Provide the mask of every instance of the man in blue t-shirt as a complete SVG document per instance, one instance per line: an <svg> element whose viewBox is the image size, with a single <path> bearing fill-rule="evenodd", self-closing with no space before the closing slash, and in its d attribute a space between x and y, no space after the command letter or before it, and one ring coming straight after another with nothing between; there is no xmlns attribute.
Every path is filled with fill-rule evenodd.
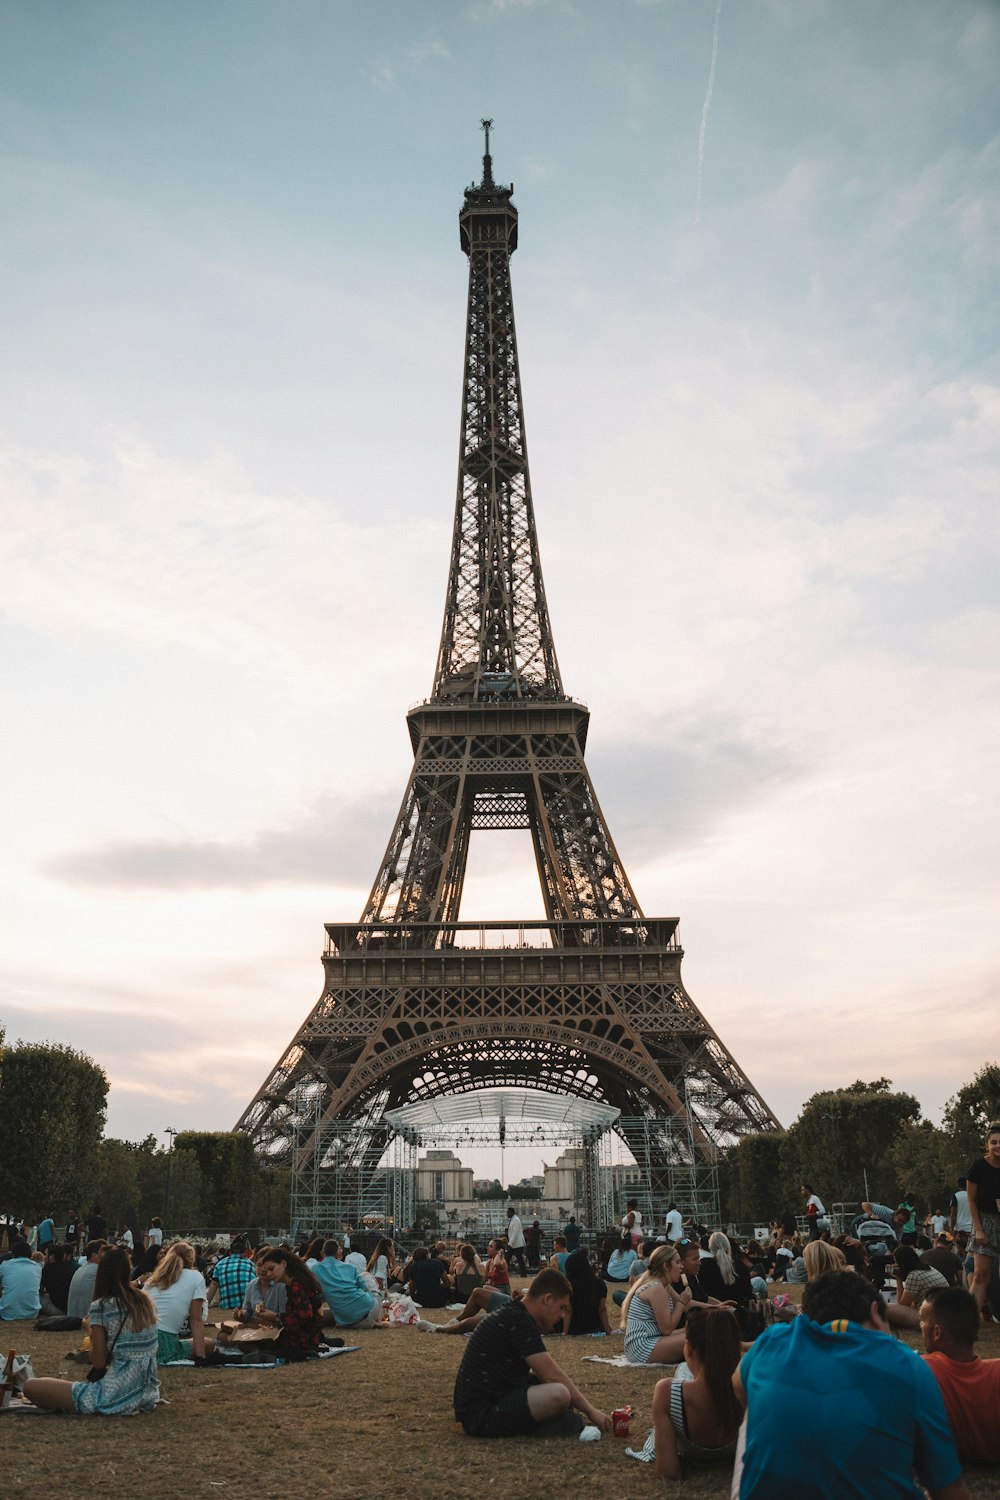
<svg viewBox="0 0 1000 1500"><path fill-rule="evenodd" d="M914 1469L933 1500L967 1500L967 1492L941 1395L931 1370L914 1352L888 1335L884 1303L870 1283L854 1272L831 1272L808 1284L803 1297L803 1317L767 1329L743 1356L733 1383L748 1412L737 1460L733 1491L742 1500L879 1500L885 1496L921 1498L924 1492L913 1482Z"/></svg>

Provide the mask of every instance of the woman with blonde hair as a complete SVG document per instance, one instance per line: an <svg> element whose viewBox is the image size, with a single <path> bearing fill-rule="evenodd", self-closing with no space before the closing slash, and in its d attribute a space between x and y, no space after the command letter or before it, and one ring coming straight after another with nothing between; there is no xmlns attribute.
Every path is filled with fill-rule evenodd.
<svg viewBox="0 0 1000 1500"><path fill-rule="evenodd" d="M702 1287L708 1298L712 1298L721 1303L733 1303L744 1305L754 1297L749 1272L743 1263L734 1258L732 1245L728 1237L721 1231L716 1231L708 1239L708 1249L712 1258L701 1260L698 1273Z"/></svg>
<svg viewBox="0 0 1000 1500"><path fill-rule="evenodd" d="M682 1357L685 1337L679 1326L691 1297L690 1290L680 1290L681 1262L679 1254L673 1246L661 1245L651 1255L648 1269L631 1285L622 1307L622 1325L625 1329L625 1354L631 1363L661 1364L675 1362Z"/></svg>
<svg viewBox="0 0 1000 1500"><path fill-rule="evenodd" d="M850 1269L844 1254L839 1248L826 1241L818 1240L809 1241L803 1248L802 1256L805 1266L807 1280L812 1281L829 1272L839 1272Z"/></svg>
<svg viewBox="0 0 1000 1500"><path fill-rule="evenodd" d="M91 1369L86 1380L74 1381L46 1378L29 1379L24 1388L25 1397L36 1406L85 1414L124 1414L152 1410L158 1401L156 1316L148 1296L130 1282L130 1258L125 1247L110 1247L98 1262L90 1311Z"/></svg>
<svg viewBox="0 0 1000 1500"><path fill-rule="evenodd" d="M157 1363L164 1364L193 1358L196 1364L204 1362L214 1349L214 1340L206 1337L204 1312L207 1289L203 1275L195 1268L195 1252L192 1244L177 1240L167 1248L158 1264L145 1281L145 1290L153 1304L156 1316L158 1340ZM189 1319L192 1338L188 1340L180 1339L180 1330Z"/></svg>

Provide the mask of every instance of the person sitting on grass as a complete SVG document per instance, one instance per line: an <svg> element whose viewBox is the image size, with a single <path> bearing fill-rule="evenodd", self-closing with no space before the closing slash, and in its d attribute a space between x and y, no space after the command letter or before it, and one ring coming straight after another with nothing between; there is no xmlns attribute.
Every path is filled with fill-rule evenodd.
<svg viewBox="0 0 1000 1500"><path fill-rule="evenodd" d="M920 1497L924 1492L914 1484L913 1471L934 1500L969 1500L941 1395L932 1372L889 1334L884 1301L871 1284L854 1271L832 1271L808 1283L803 1296L803 1317L767 1328L745 1353L733 1378L734 1391L748 1410L736 1456L731 1494L739 1500L784 1500L807 1495L813 1500L833 1500L869 1496Z"/></svg>
<svg viewBox="0 0 1000 1500"><path fill-rule="evenodd" d="M95 1298L89 1310L91 1371L102 1371L100 1378L72 1381L48 1378L32 1378L25 1383L24 1394L29 1402L46 1409L110 1415L152 1410L159 1398L156 1314L149 1297L130 1282L130 1258L124 1247L110 1247L98 1262L94 1288Z"/></svg>
<svg viewBox="0 0 1000 1500"><path fill-rule="evenodd" d="M677 1362L682 1356L685 1338L680 1326L691 1297L690 1289L681 1290L679 1283L682 1272L681 1259L675 1247L664 1244L657 1247L650 1258L649 1268L631 1287L622 1306L622 1325L625 1329L625 1354L631 1363L661 1364Z"/></svg>
<svg viewBox="0 0 1000 1500"><path fill-rule="evenodd" d="M620 1282L628 1282L630 1269L638 1258L637 1252L634 1247L630 1230L625 1229L618 1243L608 1256L606 1273L609 1280Z"/></svg>
<svg viewBox="0 0 1000 1500"><path fill-rule="evenodd" d="M40 1311L40 1297L39 1292L43 1266L32 1258L30 1246L26 1240L15 1240L10 1256L0 1264L0 1320L16 1321L37 1318Z"/></svg>
<svg viewBox="0 0 1000 1500"><path fill-rule="evenodd" d="M553 1238L553 1251L548 1263L550 1268L564 1273L566 1261L570 1252L568 1248L568 1241L565 1235L556 1234Z"/></svg>
<svg viewBox="0 0 1000 1500"><path fill-rule="evenodd" d="M258 1310L263 1307L264 1311L275 1314L279 1319L287 1307L287 1289L282 1281L273 1281L266 1273L261 1263L272 1247L267 1245L259 1248L254 1257L256 1274L247 1287L242 1308L236 1311L234 1316L238 1322L251 1326L263 1326Z"/></svg>
<svg viewBox="0 0 1000 1500"><path fill-rule="evenodd" d="M548 1268L538 1273L521 1299L506 1298L503 1306L480 1322L470 1339L456 1377L453 1400L455 1415L468 1435L485 1438L537 1434L579 1437L589 1422L601 1433L611 1430L611 1416L592 1405L546 1351L542 1335L551 1332L560 1321L568 1321L571 1309L571 1288L563 1274Z"/></svg>
<svg viewBox="0 0 1000 1500"><path fill-rule="evenodd" d="M445 1307L449 1301L451 1282L443 1261L435 1255L430 1255L427 1247L421 1246L414 1250L407 1274L406 1289L421 1307Z"/></svg>
<svg viewBox="0 0 1000 1500"><path fill-rule="evenodd" d="M85 1247L85 1261L76 1268L70 1287L67 1302L67 1316L81 1321L87 1317L93 1297L93 1292L98 1264L108 1246L106 1241L89 1241Z"/></svg>
<svg viewBox="0 0 1000 1500"><path fill-rule="evenodd" d="M923 1301L919 1311L925 1358L939 1384L960 1460L967 1464L1000 1464L1000 1360L977 1358L974 1346L980 1332L981 1318L975 1298L962 1287L932 1288Z"/></svg>
<svg viewBox="0 0 1000 1500"><path fill-rule="evenodd" d="M679 1366L673 1379L661 1379L654 1388L653 1411L657 1476L663 1479L681 1479L681 1457L716 1460L733 1458L743 1413L731 1380L741 1358L740 1330L735 1313L727 1308L692 1307L685 1322L684 1364Z"/></svg>
<svg viewBox="0 0 1000 1500"><path fill-rule="evenodd" d="M487 1251L487 1260L485 1274L485 1286L504 1295L510 1296L510 1279L507 1259L496 1239L492 1239L488 1242Z"/></svg>
<svg viewBox="0 0 1000 1500"><path fill-rule="evenodd" d="M898 1246L894 1257L897 1275L897 1304L902 1308L917 1312L917 1327L919 1327L919 1309L925 1297L934 1289L948 1287L948 1282L943 1273L932 1266L922 1266L920 1255L912 1245L906 1244ZM912 1328L912 1323L906 1324Z"/></svg>
<svg viewBox="0 0 1000 1500"><path fill-rule="evenodd" d="M366 1268L369 1274L374 1276L378 1290L383 1294L392 1286L403 1286L401 1271L396 1262L396 1254L394 1242L388 1238L380 1238L368 1260ZM424 1247L425 1256L428 1250Z"/></svg>
<svg viewBox="0 0 1000 1500"><path fill-rule="evenodd" d="M649 1257L655 1247L654 1243L640 1241L636 1249L636 1258L630 1267L628 1274L628 1286L632 1285L636 1280L648 1270L649 1264ZM618 1286L611 1290L611 1300L619 1308L623 1305L628 1291L627 1286Z"/></svg>
<svg viewBox="0 0 1000 1500"><path fill-rule="evenodd" d="M42 1317L61 1317L67 1315L69 1289L77 1269L75 1257L69 1245L53 1241L48 1245L40 1282L40 1304Z"/></svg>
<svg viewBox="0 0 1000 1500"><path fill-rule="evenodd" d="M154 1271L146 1279L144 1289L152 1301L156 1318L158 1343L157 1361L162 1364L191 1359L197 1364L203 1364L214 1351L214 1340L205 1334L205 1310L206 1284L203 1275L195 1267L195 1253L192 1245L183 1241L176 1241L167 1247ZM181 1340L180 1334L186 1321L190 1324L191 1340Z"/></svg>
<svg viewBox="0 0 1000 1500"><path fill-rule="evenodd" d="M568 1256L565 1274L571 1286L572 1311L569 1323L563 1330L567 1335L580 1336L611 1332L607 1307L607 1285L595 1272L584 1249L579 1249Z"/></svg>
<svg viewBox="0 0 1000 1500"><path fill-rule="evenodd" d="M485 1269L474 1247L468 1243L462 1243L458 1247L450 1267L456 1299L466 1300L473 1290L484 1285Z"/></svg>
<svg viewBox="0 0 1000 1500"><path fill-rule="evenodd" d="M272 1283L283 1286L286 1292L286 1307L280 1314L268 1310L262 1302L255 1310L256 1320L263 1326L280 1326L281 1333L275 1347L278 1354L290 1362L301 1362L310 1354L318 1353L323 1342L320 1309L323 1298L320 1286L315 1275L293 1251L279 1248L266 1251L260 1258L258 1271Z"/></svg>
<svg viewBox="0 0 1000 1500"><path fill-rule="evenodd" d="M241 1236L234 1236L228 1253L217 1261L212 1270L212 1276L208 1286L208 1300L210 1306L217 1300L220 1307L227 1310L235 1310L242 1306L247 1286L254 1276L254 1263L247 1258L247 1241Z"/></svg>

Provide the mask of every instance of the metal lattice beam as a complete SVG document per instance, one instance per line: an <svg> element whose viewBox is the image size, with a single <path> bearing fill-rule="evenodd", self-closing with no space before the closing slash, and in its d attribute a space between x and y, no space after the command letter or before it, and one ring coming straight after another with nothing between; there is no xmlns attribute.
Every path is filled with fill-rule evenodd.
<svg viewBox="0 0 1000 1500"><path fill-rule="evenodd" d="M645 919L601 810L584 759L590 713L562 690L542 578L528 466L510 271L519 226L511 188L495 183L487 141L481 183L468 188L460 215L461 245L470 262L457 492L446 603L432 696L407 715L414 765L360 924L330 926L323 994L239 1122L269 1154L288 1157L302 1173L321 1156L331 1120L364 1120L369 1152L378 1144L382 1110L491 1087L536 1089L594 1100L635 1119L676 1118L701 1163L724 1141L778 1122L683 987L674 919ZM529 828L547 920L534 924L463 924L458 921L472 830ZM671 1167L677 1137L661 1131L651 1146L646 1130L637 1134L650 1177ZM312 1104L304 1126L299 1105L303 1088Z"/></svg>

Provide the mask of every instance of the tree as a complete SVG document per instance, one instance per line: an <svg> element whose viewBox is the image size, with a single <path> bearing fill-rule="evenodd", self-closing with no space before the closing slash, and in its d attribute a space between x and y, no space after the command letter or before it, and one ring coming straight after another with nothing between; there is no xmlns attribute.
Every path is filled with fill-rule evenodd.
<svg viewBox="0 0 1000 1500"><path fill-rule="evenodd" d="M986 1063L970 1082L962 1087L947 1103L943 1116L945 1129L952 1135L960 1162L960 1170L964 1170L972 1159L981 1152L988 1124L1000 1119L1000 1063Z"/></svg>
<svg viewBox="0 0 1000 1500"><path fill-rule="evenodd" d="M783 1188L781 1169L781 1153L784 1137L779 1131L746 1136L727 1151L720 1165L720 1186L722 1194L723 1217L739 1223L754 1222L770 1223L777 1215L788 1194Z"/></svg>
<svg viewBox="0 0 1000 1500"><path fill-rule="evenodd" d="M906 1122L886 1156L884 1166L891 1168L894 1175L892 1191L883 1201L891 1200L893 1205L910 1189L926 1198L929 1208L946 1212L958 1177L964 1168L964 1160L957 1155L954 1137L924 1120L918 1123Z"/></svg>
<svg viewBox="0 0 1000 1500"><path fill-rule="evenodd" d="M869 1196L886 1201L896 1190L895 1172L887 1159L905 1124L919 1121L920 1105L913 1095L893 1091L890 1079L882 1078L869 1082L859 1080L843 1089L813 1094L786 1135L781 1154L782 1172L799 1183L812 1181L828 1207L835 1201L858 1202Z"/></svg>
<svg viewBox="0 0 1000 1500"><path fill-rule="evenodd" d="M138 1224L139 1200L138 1150L133 1143L113 1138L106 1138L98 1144L93 1193L94 1200L99 1202L110 1226L119 1226L127 1221L134 1231L142 1227Z"/></svg>
<svg viewBox="0 0 1000 1500"><path fill-rule="evenodd" d="M0 1053L0 1202L18 1213L59 1212L90 1197L105 1117L108 1081L104 1072L91 1058L65 1045L18 1043Z"/></svg>
<svg viewBox="0 0 1000 1500"><path fill-rule="evenodd" d="M176 1146L172 1153L159 1147L155 1138L151 1135L136 1147L140 1192L140 1225L144 1232L153 1217L163 1218L167 1236L187 1233L205 1225L202 1206L203 1179L198 1160L193 1152ZM167 1200L168 1155L169 1160L169 1206Z"/></svg>
<svg viewBox="0 0 1000 1500"><path fill-rule="evenodd" d="M250 1138L241 1132L205 1132L181 1131L175 1138L175 1156L178 1151L190 1152L197 1161L202 1177L201 1222L210 1227L238 1227L250 1224L259 1181L259 1172Z"/></svg>

